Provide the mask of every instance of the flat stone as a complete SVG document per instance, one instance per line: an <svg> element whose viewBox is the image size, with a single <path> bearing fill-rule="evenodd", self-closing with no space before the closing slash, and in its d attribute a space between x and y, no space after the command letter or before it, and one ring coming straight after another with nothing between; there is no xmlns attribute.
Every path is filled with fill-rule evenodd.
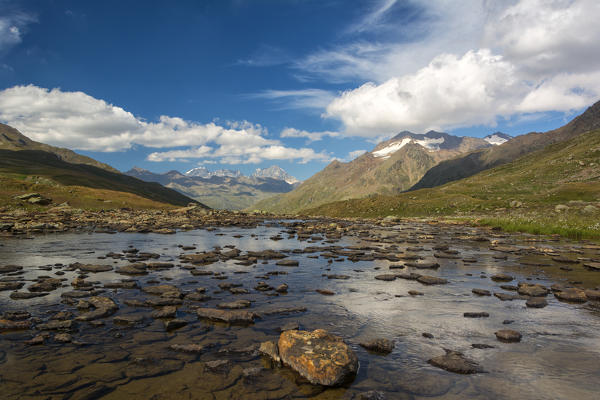
<svg viewBox="0 0 600 400"><path fill-rule="evenodd" d="M419 282L426 285L430 285L447 284L448 282L446 279L442 278L424 275L423 275L416 279Z"/></svg>
<svg viewBox="0 0 600 400"><path fill-rule="evenodd" d="M546 300L544 298L540 297L532 297L526 301L526 306L530 308L543 308L547 306L548 304Z"/></svg>
<svg viewBox="0 0 600 400"><path fill-rule="evenodd" d="M575 288L565 288L564 290L560 291L554 293L555 297L560 300L565 302L576 303L584 303L588 300L585 292L583 289Z"/></svg>
<svg viewBox="0 0 600 400"><path fill-rule="evenodd" d="M281 260L276 262L276 265L280 266L293 267L299 266L299 262L297 260L293 260L285 259L286 260Z"/></svg>
<svg viewBox="0 0 600 400"><path fill-rule="evenodd" d="M466 318L485 318L489 317L489 313L485 312L466 312L462 315Z"/></svg>
<svg viewBox="0 0 600 400"><path fill-rule="evenodd" d="M164 322L165 328L168 331L170 331L178 329L187 325L189 323L185 320L181 319L172 319Z"/></svg>
<svg viewBox="0 0 600 400"><path fill-rule="evenodd" d="M366 349L374 352L384 354L388 354L392 352L395 346L394 342L388 339L382 338L374 339L368 341L360 342L359 344Z"/></svg>
<svg viewBox="0 0 600 400"><path fill-rule="evenodd" d="M199 344L174 344L169 346L169 349L180 352L189 353L201 353L203 350L204 348L205 347Z"/></svg>
<svg viewBox="0 0 600 400"><path fill-rule="evenodd" d="M510 343L515 342L520 342L522 336L519 332L512 330L504 329L506 330L500 330L494 333L499 341Z"/></svg>
<svg viewBox="0 0 600 400"><path fill-rule="evenodd" d="M241 300L236 300L231 302L219 303L216 307L223 309L239 309L248 308L251 306L251 302L248 300L239 299Z"/></svg>
<svg viewBox="0 0 600 400"><path fill-rule="evenodd" d="M476 289L472 289L472 293L477 295L480 296L491 296L491 292L489 291L488 290L475 288Z"/></svg>
<svg viewBox="0 0 600 400"><path fill-rule="evenodd" d="M544 286L539 284L519 283L517 292L522 295L530 296L535 297L543 297L547 295L550 291L550 290Z"/></svg>
<svg viewBox="0 0 600 400"><path fill-rule="evenodd" d="M505 274L496 274L492 276L491 275L491 279L496 282L509 282L513 280L514 279L512 276Z"/></svg>
<svg viewBox="0 0 600 400"><path fill-rule="evenodd" d="M252 312L237 310L225 310L209 308L198 308L196 311L199 318L209 319L210 320L231 323L242 323L244 324L249 323L253 323L256 316L256 314Z"/></svg>

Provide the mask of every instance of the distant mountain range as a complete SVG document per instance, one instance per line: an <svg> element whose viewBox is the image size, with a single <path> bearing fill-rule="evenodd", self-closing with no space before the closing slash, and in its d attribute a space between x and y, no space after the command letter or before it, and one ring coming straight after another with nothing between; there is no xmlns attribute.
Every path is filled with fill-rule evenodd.
<svg viewBox="0 0 600 400"><path fill-rule="evenodd" d="M374 149L347 163L333 161L327 167L304 182L291 192L278 195L260 202L250 208L275 212L297 212L304 209L339 200L364 197L377 194L396 194L409 189L420 180L427 171L442 161L479 149L492 147L501 138L509 138L510 136L498 133L485 138L461 137L442 132L430 131L424 134L420 134L404 131L390 139L378 144Z"/></svg>
<svg viewBox="0 0 600 400"><path fill-rule="evenodd" d="M121 173L108 165L69 150L33 141L15 129L5 124L0 124L0 185L1 189L0 200L4 203L11 203L14 194L23 194L23 191L38 192L58 202L67 202L76 207L94 208L133 207L146 208L172 205L183 206L196 201L176 191L155 183L149 183Z"/></svg>
<svg viewBox="0 0 600 400"><path fill-rule="evenodd" d="M240 171L223 169L215 171L211 171L204 167L195 168L183 173L172 171L160 174L136 167L126 172L126 174L148 182L156 182L180 192L212 208L221 209L244 209L259 201L275 195L292 191L299 181L276 165L263 169L258 169L250 176L244 176Z"/></svg>

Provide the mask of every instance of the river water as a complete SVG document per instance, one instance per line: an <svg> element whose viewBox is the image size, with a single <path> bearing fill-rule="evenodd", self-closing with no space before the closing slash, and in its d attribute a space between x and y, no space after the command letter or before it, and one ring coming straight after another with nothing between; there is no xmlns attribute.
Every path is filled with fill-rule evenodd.
<svg viewBox="0 0 600 400"><path fill-rule="evenodd" d="M600 388L600 309L594 301L581 304L561 303L550 293L547 308L527 308L524 300L502 301L494 296L476 296L470 291L475 288L511 294L490 278L501 272L515 277L512 286L523 280L548 286L564 282L591 289L600 285L600 272L587 271L580 261L600 258L600 249L580 243L522 235L506 235L467 227L409 223L386 227L365 226L349 231L340 238L301 240L276 222L250 229L226 228L180 232L174 235L123 233L65 233L26 238L0 238L0 265L20 265L24 270L0 275L1 280L18 280L26 282L21 291L41 276L66 279L62 286L43 297L12 301L9 290L0 292L0 314L9 311L27 311L40 324L62 310L80 314L75 304L65 304L60 295L74 289L69 283L80 274L70 263L128 265L125 259L103 258L110 252L118 253L131 248L161 255L156 261L172 262L176 266L137 277L124 276L113 271L90 273L86 279L100 289L104 283L133 278L142 287L160 284L172 284L185 293L203 287L211 299L201 302L184 300L177 310L177 318L188 321L187 325L168 332L162 319L151 318L152 308L127 305L126 300L145 300L156 297L136 289L106 289L101 295L112 299L120 306L116 313L93 323L80 322L70 331L73 343L56 343L51 332L41 346L24 343L41 332L35 329L0 332L0 390L2 398L79 399L286 399L291 398L352 399L374 390L384 399L442 398L447 399L597 399ZM278 338L281 327L294 322L303 330L322 328L342 337L356 352L360 365L356 379L344 388L325 388L313 385L288 368L276 366L255 351L261 342ZM355 250L361 248L367 255L377 247L387 254L421 256L421 262L439 262L440 269L422 271L409 268L394 271L423 273L448 279L449 284L426 286L412 280L379 281L374 276L390 272L389 266L403 264L382 259L350 261L344 256L329 257L332 250ZM279 250L300 263L297 267L276 266L276 259L243 266L233 259L196 268L213 271L212 275L193 276L178 256L216 248L246 251ZM199 320L194 307L215 307L219 302L249 299L255 312L284 307L307 307L305 312L264 316L247 327ZM427 364L430 358L444 354L444 349L456 350L478 363L487 372L462 376ZM393 352L385 356L366 351L357 343L372 338L388 338L396 343ZM522 333L521 343L497 342L494 331L512 329ZM436 258L433 247L444 243L458 252L457 258ZM203 352L192 354L172 351L171 344L202 344ZM288 294L253 290L260 280L274 287L286 282ZM235 295L217 286L227 281L250 291ZM129 326L113 321L118 316L138 316L142 319ZM497 252L482 236L501 246L512 246L513 252ZM489 318L463 318L463 312L488 312ZM552 260L558 253L575 261L568 264ZM327 279L327 274L347 275L350 279ZM474 342L492 345L485 350L471 347ZM315 289L328 289L336 294L325 297ZM411 289L424 295L409 296ZM308 246L322 249L302 252ZM181 246L196 247L185 251ZM282 240L270 239L279 234Z"/></svg>

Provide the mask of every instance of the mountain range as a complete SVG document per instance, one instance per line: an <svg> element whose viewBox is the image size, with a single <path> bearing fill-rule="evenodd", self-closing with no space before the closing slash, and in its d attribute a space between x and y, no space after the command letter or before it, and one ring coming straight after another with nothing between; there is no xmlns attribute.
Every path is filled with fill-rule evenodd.
<svg viewBox="0 0 600 400"><path fill-rule="evenodd" d="M154 173L147 170L135 167L125 173L126 174L148 182L157 182L167 187L178 191L212 208L219 209L244 209L259 201L280 193L292 191L299 181L276 165L263 169L258 169L250 176L244 176L240 171L223 169L215 171L211 171L204 167L198 167L183 173L172 171L160 174Z"/></svg>
<svg viewBox="0 0 600 400"><path fill-rule="evenodd" d="M419 181L427 171L442 161L476 150L495 146L489 142L497 143L499 138L506 140L511 137L500 132L485 138L461 137L442 132L430 131L424 134L420 134L404 131L392 138L379 144L372 150L347 163L333 161L324 169L305 181L292 191L269 198L254 205L251 209L291 213L335 201L381 194L396 194L409 189Z"/></svg>

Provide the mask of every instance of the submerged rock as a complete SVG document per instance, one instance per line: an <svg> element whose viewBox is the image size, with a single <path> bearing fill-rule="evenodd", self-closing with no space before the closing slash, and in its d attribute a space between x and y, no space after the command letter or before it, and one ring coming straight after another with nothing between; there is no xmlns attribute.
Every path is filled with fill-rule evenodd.
<svg viewBox="0 0 600 400"><path fill-rule="evenodd" d="M446 353L445 355L435 357L429 360L428 363L439 368L452 372L462 374L472 374L485 372L476 362L465 357L462 353L455 351L445 349Z"/></svg>
<svg viewBox="0 0 600 400"><path fill-rule="evenodd" d="M230 323L253 323L257 315L252 312L237 310L225 310L209 308L198 308L196 311L199 318L209 319L209 320L225 322Z"/></svg>
<svg viewBox="0 0 600 400"><path fill-rule="evenodd" d="M278 349L282 362L296 371L312 383L327 386L337 386L352 380L358 369L358 359L352 350L340 337L330 334L324 330L318 329L312 332L295 330L286 331L281 334L278 343Z"/></svg>
<svg viewBox="0 0 600 400"><path fill-rule="evenodd" d="M395 346L394 342L388 339L383 338L380 338L358 343L368 350L378 353L384 354L388 354L392 352Z"/></svg>

